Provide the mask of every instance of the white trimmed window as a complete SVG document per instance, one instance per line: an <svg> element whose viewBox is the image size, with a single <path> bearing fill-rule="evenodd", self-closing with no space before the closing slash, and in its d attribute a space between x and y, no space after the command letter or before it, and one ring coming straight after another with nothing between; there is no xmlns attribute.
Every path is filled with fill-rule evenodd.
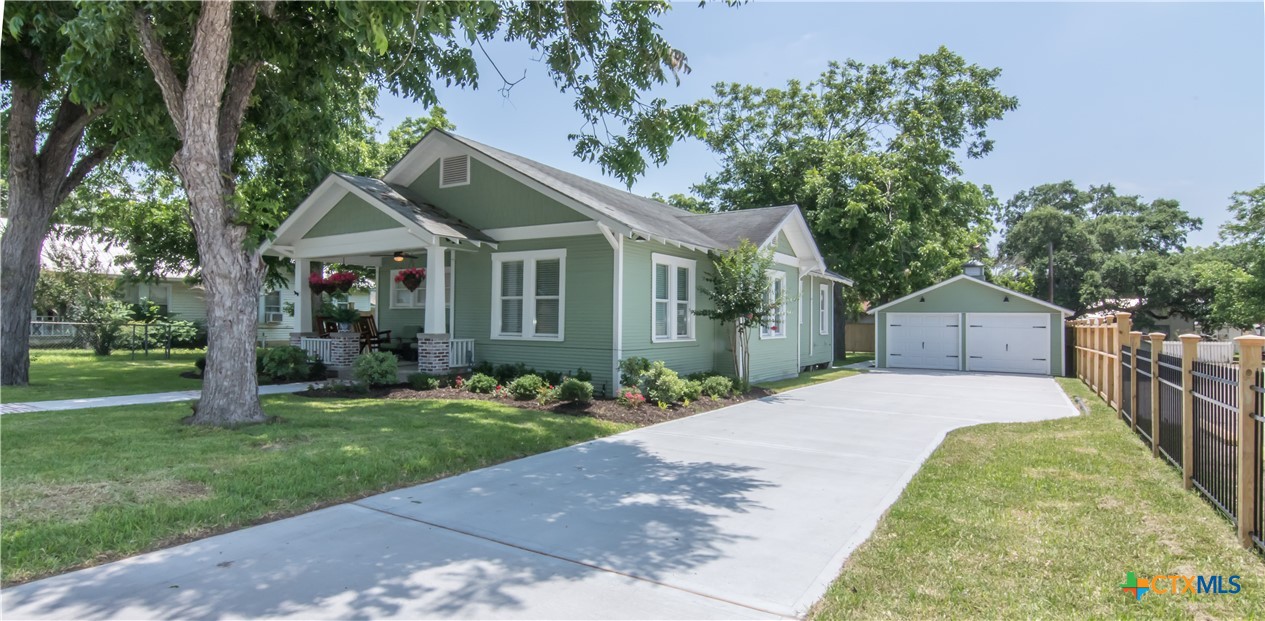
<svg viewBox="0 0 1265 621"><path fill-rule="evenodd" d="M282 310L281 295L280 291L270 291L260 296L260 322L266 324L280 324L284 319L284 315Z"/></svg>
<svg viewBox="0 0 1265 621"><path fill-rule="evenodd" d="M494 253L492 268L492 297L493 305L491 332L493 339L525 339L562 341L565 310L565 249Z"/></svg>
<svg viewBox="0 0 1265 621"><path fill-rule="evenodd" d="M426 292L428 280L424 279L418 288L411 291L402 283L396 282L395 278L401 270L390 270L390 309L425 309ZM450 308L452 303L452 290L453 286L452 265L445 266L445 297L446 307Z"/></svg>
<svg viewBox="0 0 1265 621"><path fill-rule="evenodd" d="M769 272L770 280L770 285L766 299L770 304L775 300L780 299L780 303L767 324L761 326L761 339L786 338L786 322L787 311L786 296L786 276L784 272L774 270Z"/></svg>
<svg viewBox="0 0 1265 621"><path fill-rule="evenodd" d="M137 304L142 300L147 300L158 306L160 314L165 315L169 313L171 294L171 284L164 284L137 283L126 288L125 299L128 303Z"/></svg>
<svg viewBox="0 0 1265 621"><path fill-rule="evenodd" d="M819 335L828 335L830 326L829 306L830 300L830 285L826 284L819 284L819 306L818 310L819 316Z"/></svg>
<svg viewBox="0 0 1265 621"><path fill-rule="evenodd" d="M654 253L652 257L653 268L652 289L653 304L652 311L652 341L657 342L694 340L694 318L696 261L662 254Z"/></svg>

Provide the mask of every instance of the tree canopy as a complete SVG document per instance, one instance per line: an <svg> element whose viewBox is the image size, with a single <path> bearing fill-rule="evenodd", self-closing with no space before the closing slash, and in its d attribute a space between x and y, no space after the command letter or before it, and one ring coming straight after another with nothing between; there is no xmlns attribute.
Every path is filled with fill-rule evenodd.
<svg viewBox="0 0 1265 621"><path fill-rule="evenodd" d="M832 62L818 79L805 84L792 79L783 89L734 84L716 84L713 98L699 103L708 123L707 145L720 157L721 169L693 188L713 210L741 209L795 203L802 208L830 267L854 279L857 286L844 290L851 302L890 300L957 272L993 229L989 213L994 201L991 190L962 179L961 159L983 157L994 148L986 127L1018 104L994 85L1001 70L970 64L946 48L910 60L896 59L871 66L856 61Z"/></svg>

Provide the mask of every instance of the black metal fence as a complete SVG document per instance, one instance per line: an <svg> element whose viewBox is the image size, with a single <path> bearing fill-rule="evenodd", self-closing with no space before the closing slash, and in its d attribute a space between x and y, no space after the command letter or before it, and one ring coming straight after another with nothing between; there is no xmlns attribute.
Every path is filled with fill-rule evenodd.
<svg viewBox="0 0 1265 621"><path fill-rule="evenodd" d="M1229 517L1234 518L1237 504L1237 443L1240 437L1238 426L1237 365L1230 365L1196 361L1192 363L1193 427L1194 462L1193 467L1193 485Z"/></svg>
<svg viewBox="0 0 1265 621"><path fill-rule="evenodd" d="M1152 442L1152 426L1153 406L1151 396L1152 370L1151 353L1150 349L1139 349L1136 359L1137 393L1136 431L1150 446Z"/></svg>
<svg viewBox="0 0 1265 621"><path fill-rule="evenodd" d="M1180 468L1182 464L1183 455L1182 426L1183 419L1182 412L1183 403L1182 390L1182 357L1160 353L1159 364L1155 375L1159 382L1158 390L1159 402L1156 407L1156 413L1159 417L1159 453L1171 463Z"/></svg>
<svg viewBox="0 0 1265 621"><path fill-rule="evenodd" d="M1260 551L1265 552L1265 368L1257 371L1253 392L1256 402L1256 408L1253 417L1255 432L1253 436L1256 443L1256 457L1257 461L1256 476L1256 491L1257 509L1255 513L1255 520L1252 531L1252 540Z"/></svg>
<svg viewBox="0 0 1265 621"><path fill-rule="evenodd" d="M1131 368L1133 357L1133 351L1131 347L1123 344L1120 358L1121 362L1122 375L1121 392L1121 413L1125 421L1131 424L1133 419L1131 392Z"/></svg>

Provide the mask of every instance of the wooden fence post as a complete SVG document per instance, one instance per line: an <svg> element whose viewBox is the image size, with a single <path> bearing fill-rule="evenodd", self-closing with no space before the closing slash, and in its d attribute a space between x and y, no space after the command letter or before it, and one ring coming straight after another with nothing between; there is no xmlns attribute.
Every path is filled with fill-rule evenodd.
<svg viewBox="0 0 1265 621"><path fill-rule="evenodd" d="M1159 457L1160 403L1160 375L1159 370L1160 358L1163 348L1163 341L1166 336L1164 333L1154 332L1147 335L1151 341L1151 365L1150 404L1151 428L1149 432L1151 439L1153 456Z"/></svg>
<svg viewBox="0 0 1265 621"><path fill-rule="evenodd" d="M1130 382L1130 390L1129 401L1131 416L1130 424L1132 429L1136 430L1138 406L1137 363L1138 353L1143 335L1141 331L1131 331L1129 335L1131 351Z"/></svg>
<svg viewBox="0 0 1265 621"><path fill-rule="evenodd" d="M1123 417L1123 398L1127 396L1122 394L1122 352L1123 346L1131 329L1130 312L1117 312L1116 317L1116 324L1112 336L1113 343L1112 352L1114 359L1113 370L1111 374L1113 386L1112 391L1118 413Z"/></svg>
<svg viewBox="0 0 1265 621"><path fill-rule="evenodd" d="M1094 335L1093 360L1092 366L1093 370L1093 388L1095 392L1102 396L1102 385L1101 381L1102 373L1102 361L1101 352L1103 348L1102 339L1101 318L1095 318L1093 324L1092 330Z"/></svg>
<svg viewBox="0 0 1265 621"><path fill-rule="evenodd" d="M1262 348L1265 344L1265 337L1252 335L1234 338L1239 345L1240 357L1238 384L1238 416L1237 489L1238 508L1236 512L1240 543L1247 548L1253 547L1251 535L1258 507L1256 496L1257 488L1256 478L1260 469L1255 442L1256 422L1254 418L1256 401L1252 387L1262 363Z"/></svg>
<svg viewBox="0 0 1265 621"><path fill-rule="evenodd" d="M1185 490L1191 490L1193 486L1194 450L1194 414L1193 377L1192 373L1193 363L1197 359L1198 345L1202 337L1196 334L1184 334L1179 337L1183 346L1182 361L1182 459L1183 482Z"/></svg>

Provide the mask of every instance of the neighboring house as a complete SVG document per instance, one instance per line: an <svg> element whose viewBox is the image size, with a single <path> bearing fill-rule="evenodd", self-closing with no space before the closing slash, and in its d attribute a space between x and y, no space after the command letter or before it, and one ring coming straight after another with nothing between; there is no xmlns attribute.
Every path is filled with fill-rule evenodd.
<svg viewBox="0 0 1265 621"><path fill-rule="evenodd" d="M907 368L1065 375L1064 320L1073 313L1055 305L985 281L983 265L972 261L965 268L964 273L867 311L876 318L876 363L879 368Z"/></svg>
<svg viewBox="0 0 1265 621"><path fill-rule="evenodd" d="M44 244L41 256L41 269L51 271L67 269L67 257L72 258L71 263L77 266L90 266L99 273L117 281L122 300L135 305L145 298L157 305L163 314L175 319L194 322L206 322L205 292L201 284L189 284L181 275L165 274L151 282L133 282L125 279L126 250L118 245L93 235L75 236L66 235L59 227L54 227ZM286 343L296 324L293 317L285 312L288 303L292 303L297 295L292 284L283 290L263 292L259 298L259 321L260 339L272 343ZM372 310L373 291L352 291L348 297L348 302L358 309ZM32 317L41 321L62 321L54 309L37 309L32 309ZM7 225L7 219L0 219L0 229Z"/></svg>
<svg viewBox="0 0 1265 621"><path fill-rule="evenodd" d="M572 371L582 368L593 374L595 386L610 395L618 384L618 362L634 355L662 361L681 373L704 371L733 373L728 338L717 322L693 313L710 305L704 289L712 267L707 251L734 248L743 238L776 250L773 289L786 297L779 322L751 338L752 379L756 381L791 376L807 366L830 363L833 349L833 287L851 281L828 271L799 208L787 206L709 214L694 214L620 190L442 131L432 130L381 179L332 173L278 229L268 252L295 259L300 275L315 261L337 261L376 267L382 298L376 306L378 326L405 342L416 340L421 371L446 374L473 347L473 360L525 364L540 370ZM397 269L426 267L427 283L413 292L393 281ZM311 311L305 308L297 340L312 337Z"/></svg>

